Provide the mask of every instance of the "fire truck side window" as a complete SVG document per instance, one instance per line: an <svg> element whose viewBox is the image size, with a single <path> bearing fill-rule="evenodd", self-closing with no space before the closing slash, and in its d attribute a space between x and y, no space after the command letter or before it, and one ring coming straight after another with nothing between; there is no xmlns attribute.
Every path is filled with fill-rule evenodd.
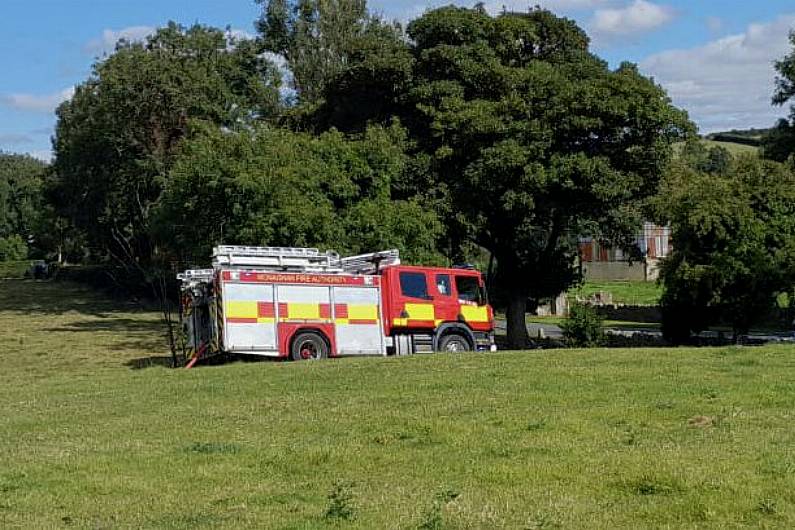
<svg viewBox="0 0 795 530"><path fill-rule="evenodd" d="M478 280L474 277L464 276L457 276L455 280L458 293L458 299L462 301L473 302L480 304L482 303L481 292Z"/></svg>
<svg viewBox="0 0 795 530"><path fill-rule="evenodd" d="M424 299L429 299L426 278L425 274L420 272L400 272L400 283L402 296Z"/></svg>
<svg viewBox="0 0 795 530"><path fill-rule="evenodd" d="M437 291L442 295L449 296L452 294L451 291L450 276L446 274L437 274L436 277L436 281Z"/></svg>

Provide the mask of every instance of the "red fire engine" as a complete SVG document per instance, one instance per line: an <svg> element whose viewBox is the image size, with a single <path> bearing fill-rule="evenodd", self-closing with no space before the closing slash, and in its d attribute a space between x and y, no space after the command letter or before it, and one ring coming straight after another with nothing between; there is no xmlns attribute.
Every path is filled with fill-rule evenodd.
<svg viewBox="0 0 795 530"><path fill-rule="evenodd" d="M488 305L483 280L479 272L471 268L446 268L401 265L398 252L393 250L343 258L332 252L321 253L318 249L302 248L219 246L213 250L213 269L188 270L178 276L181 282L181 319L186 357L194 363L197 358L219 353L250 354L301 360L348 355L400 355L437 351L495 350L493 309Z"/></svg>

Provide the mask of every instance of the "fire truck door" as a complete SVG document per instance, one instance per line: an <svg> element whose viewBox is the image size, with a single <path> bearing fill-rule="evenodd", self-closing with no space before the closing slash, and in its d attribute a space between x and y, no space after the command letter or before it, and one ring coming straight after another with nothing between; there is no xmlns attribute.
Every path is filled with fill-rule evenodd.
<svg viewBox="0 0 795 530"><path fill-rule="evenodd" d="M277 351L275 312L274 303L274 288L273 284L251 283L225 283L223 292L224 308L224 318L226 323L225 346L226 351L242 352L251 351Z"/></svg>
<svg viewBox="0 0 795 530"><path fill-rule="evenodd" d="M434 290L435 327L444 322L456 322L459 318L459 304L457 299L454 295L451 274L446 273L432 273Z"/></svg>
<svg viewBox="0 0 795 530"><path fill-rule="evenodd" d="M338 353L345 355L362 354L381 354L385 352L379 302L379 289L375 287L333 287L335 331Z"/></svg>

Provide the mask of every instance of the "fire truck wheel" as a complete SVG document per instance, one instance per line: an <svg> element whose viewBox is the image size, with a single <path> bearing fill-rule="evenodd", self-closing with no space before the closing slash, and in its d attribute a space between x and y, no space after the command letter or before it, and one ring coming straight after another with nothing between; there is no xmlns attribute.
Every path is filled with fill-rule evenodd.
<svg viewBox="0 0 795 530"><path fill-rule="evenodd" d="M439 351L457 352L470 351L471 347L468 341L460 335L456 334L450 334L443 336L439 342Z"/></svg>
<svg viewBox="0 0 795 530"><path fill-rule="evenodd" d="M318 333L312 332L302 332L295 336L292 342L291 355L291 360L318 360L328 357L328 347L326 342Z"/></svg>

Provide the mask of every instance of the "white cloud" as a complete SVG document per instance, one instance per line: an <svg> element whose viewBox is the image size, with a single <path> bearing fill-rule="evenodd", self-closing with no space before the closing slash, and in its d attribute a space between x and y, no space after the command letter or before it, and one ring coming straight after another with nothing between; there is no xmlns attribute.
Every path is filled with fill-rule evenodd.
<svg viewBox="0 0 795 530"><path fill-rule="evenodd" d="M13 133L0 133L0 151L3 145L16 145L30 143L34 140L31 137L25 134Z"/></svg>
<svg viewBox="0 0 795 530"><path fill-rule="evenodd" d="M659 28L673 20L675 14L672 8L650 2L646 0L635 0L624 8L611 8L597 9L592 18L589 25L594 33L605 36L618 36L634 34Z"/></svg>
<svg viewBox="0 0 795 530"><path fill-rule="evenodd" d="M101 37L91 40L85 47L85 51L92 54L100 55L113 52L117 43L120 39L124 39L128 41L141 41L156 31L156 28L151 26L130 26L119 30L105 29L102 33Z"/></svg>
<svg viewBox="0 0 795 530"><path fill-rule="evenodd" d="M0 95L0 104L19 110L48 113L52 113L59 104L71 98L74 93L74 87L68 87L58 92L44 95L38 95L23 93Z"/></svg>
<svg viewBox="0 0 795 530"><path fill-rule="evenodd" d="M526 2L527 6L537 4L544 8L554 11L557 10L565 10L592 9L608 3L609 0L540 0L535 2Z"/></svg>
<svg viewBox="0 0 795 530"><path fill-rule="evenodd" d="M111 54L115 49L117 42L122 39L132 42L139 42L154 34L158 28L151 26L143 26L131 26L117 30L109 29L104 29L101 36L88 42L84 47L85 52L95 55ZM230 37L236 40L251 39L255 38L255 35L245 30L236 28L231 28L225 32Z"/></svg>
<svg viewBox="0 0 795 530"><path fill-rule="evenodd" d="M33 150L26 153L35 158L42 161L48 163L52 162L53 158L53 152L49 148L44 150Z"/></svg>
<svg viewBox="0 0 795 530"><path fill-rule="evenodd" d="M696 48L666 51L651 56L640 63L640 69L666 88L676 104L688 110L703 132L738 128L771 126L777 118L787 115L787 109L771 106L771 100L774 89L775 72L772 64L791 50L788 40L788 33L795 24L795 14L781 16L773 22L751 24L744 33L721 38Z"/></svg>

